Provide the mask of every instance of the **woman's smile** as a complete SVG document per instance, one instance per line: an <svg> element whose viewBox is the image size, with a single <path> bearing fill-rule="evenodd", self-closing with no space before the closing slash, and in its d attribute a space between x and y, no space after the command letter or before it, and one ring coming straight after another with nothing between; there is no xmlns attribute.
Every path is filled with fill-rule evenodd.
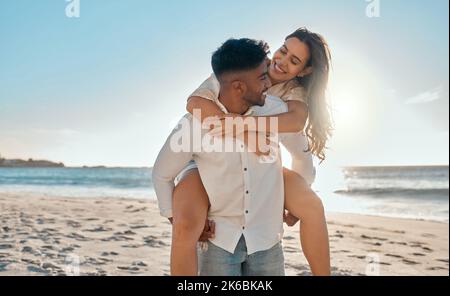
<svg viewBox="0 0 450 296"><path fill-rule="evenodd" d="M273 62L273 67L275 71L279 74L286 74L287 72L282 69L276 62Z"/></svg>

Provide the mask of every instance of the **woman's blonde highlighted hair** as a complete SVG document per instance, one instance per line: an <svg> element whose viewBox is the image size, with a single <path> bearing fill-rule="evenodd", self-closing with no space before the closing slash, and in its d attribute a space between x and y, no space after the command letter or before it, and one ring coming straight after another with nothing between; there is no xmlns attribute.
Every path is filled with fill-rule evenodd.
<svg viewBox="0 0 450 296"><path fill-rule="evenodd" d="M307 124L305 131L309 141L309 150L322 161L325 160L325 154L326 144L332 133L332 123L330 109L326 97L326 92L331 64L331 54L327 43L321 35L311 32L305 28L300 28L285 38L287 39L296 38L307 45L310 51L310 58L307 67L312 67L312 73L303 77L297 77L298 82L305 88L309 114Z"/></svg>

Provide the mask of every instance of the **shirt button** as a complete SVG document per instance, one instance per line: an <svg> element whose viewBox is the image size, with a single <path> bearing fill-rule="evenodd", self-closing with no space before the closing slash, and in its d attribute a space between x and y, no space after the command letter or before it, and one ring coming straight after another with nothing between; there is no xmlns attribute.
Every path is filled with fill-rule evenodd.
<svg viewBox="0 0 450 296"><path fill-rule="evenodd" d="M246 191L246 194L249 194L249 191Z"/></svg>
<svg viewBox="0 0 450 296"><path fill-rule="evenodd" d="M250 211L246 210L246 214L250 213L248 212Z"/></svg>
<svg viewBox="0 0 450 296"><path fill-rule="evenodd" d="M245 226L243 226L242 229L245 230Z"/></svg>
<svg viewBox="0 0 450 296"><path fill-rule="evenodd" d="M244 168L244 171L247 171L247 168Z"/></svg>

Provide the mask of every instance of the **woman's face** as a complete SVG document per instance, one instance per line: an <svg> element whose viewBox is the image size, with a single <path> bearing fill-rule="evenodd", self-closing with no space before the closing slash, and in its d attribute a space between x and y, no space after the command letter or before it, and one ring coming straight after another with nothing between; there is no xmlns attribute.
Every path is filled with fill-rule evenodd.
<svg viewBox="0 0 450 296"><path fill-rule="evenodd" d="M290 38L285 41L284 45L275 52L269 68L269 75L274 84L290 80L298 76L299 77L305 76L311 73L311 67L306 67L309 61L310 53L308 46L296 38Z"/></svg>

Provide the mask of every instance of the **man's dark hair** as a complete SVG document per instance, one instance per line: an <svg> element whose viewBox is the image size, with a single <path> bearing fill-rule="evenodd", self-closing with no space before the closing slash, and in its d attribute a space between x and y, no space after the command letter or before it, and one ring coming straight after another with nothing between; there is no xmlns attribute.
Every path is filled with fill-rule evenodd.
<svg viewBox="0 0 450 296"><path fill-rule="evenodd" d="M267 43L264 42L246 38L240 39L229 39L219 48L212 54L212 66L214 74L219 78L222 75L228 72L241 71L246 71L255 69L263 63L266 58L269 51Z"/></svg>

